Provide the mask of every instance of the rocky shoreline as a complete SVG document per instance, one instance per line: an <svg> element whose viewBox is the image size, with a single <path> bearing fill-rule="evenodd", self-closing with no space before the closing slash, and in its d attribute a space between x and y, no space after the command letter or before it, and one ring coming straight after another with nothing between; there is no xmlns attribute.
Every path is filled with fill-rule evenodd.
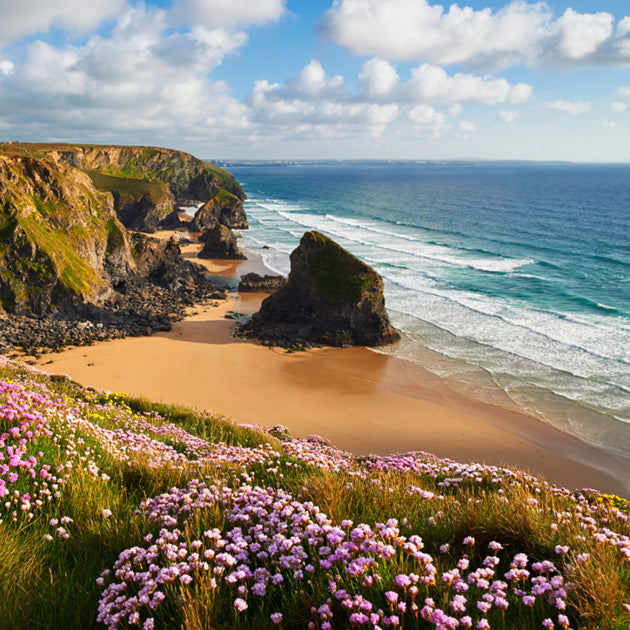
<svg viewBox="0 0 630 630"><path fill-rule="evenodd" d="M90 345L98 341L135 336L150 335L155 332L170 330L173 322L183 319L190 307L213 303L226 298L225 292L210 282L197 284L192 290L181 291L160 287L150 282L138 282L123 295L117 294L114 300L105 303L100 307L93 306L73 317L27 316L4 314L0 315L0 354L14 351L35 356L49 352L56 352L67 346Z"/></svg>

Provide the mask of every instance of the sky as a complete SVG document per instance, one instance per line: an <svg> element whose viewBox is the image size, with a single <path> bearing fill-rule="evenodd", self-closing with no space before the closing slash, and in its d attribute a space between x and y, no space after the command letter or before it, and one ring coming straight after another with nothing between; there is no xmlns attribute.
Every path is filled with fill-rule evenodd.
<svg viewBox="0 0 630 630"><path fill-rule="evenodd" d="M508 159L630 162L630 3L626 0L563 0L533 1L469 0L454 4L420 0L53 0L0 0L0 140L136 144L177 148L207 159Z"/></svg>

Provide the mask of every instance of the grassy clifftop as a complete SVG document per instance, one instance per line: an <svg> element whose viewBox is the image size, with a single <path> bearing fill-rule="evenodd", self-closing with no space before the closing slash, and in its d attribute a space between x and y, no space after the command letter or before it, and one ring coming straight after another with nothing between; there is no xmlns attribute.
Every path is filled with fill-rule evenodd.
<svg viewBox="0 0 630 630"><path fill-rule="evenodd" d="M0 358L0 628L237 628L241 629L478 628L622 630L630 621L627 605L630 583L630 527L627 501L589 491L572 492L548 485L521 472L473 464L460 464L424 453L358 458L334 448L320 438L294 439L281 426L267 432L257 427L239 426L220 417L81 387L67 379L24 369Z"/></svg>
<svg viewBox="0 0 630 630"><path fill-rule="evenodd" d="M166 148L130 146L51 143L22 143L12 142L0 144L0 153L9 156L26 156L65 162L69 165L115 177L139 180L156 180L167 184L176 198L191 199L207 202L218 189L225 189L239 198L244 199L243 191L232 175L223 169L184 152Z"/></svg>

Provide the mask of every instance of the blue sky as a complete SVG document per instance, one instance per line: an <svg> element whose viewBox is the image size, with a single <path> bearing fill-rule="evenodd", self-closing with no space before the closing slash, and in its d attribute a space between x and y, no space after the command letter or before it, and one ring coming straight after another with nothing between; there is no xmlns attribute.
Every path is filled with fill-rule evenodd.
<svg viewBox="0 0 630 630"><path fill-rule="evenodd" d="M371 158L444 159L461 157L630 162L630 5L620 0L562 0L505 2L472 0L455 5L425 0L163 0L141 3L133 0L0 0L0 138L7 140L91 142L169 146L214 159Z"/></svg>

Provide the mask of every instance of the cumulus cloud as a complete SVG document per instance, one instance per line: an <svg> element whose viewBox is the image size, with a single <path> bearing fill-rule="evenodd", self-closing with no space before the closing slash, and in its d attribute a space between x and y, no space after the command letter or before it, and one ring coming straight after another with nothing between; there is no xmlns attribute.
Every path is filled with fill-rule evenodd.
<svg viewBox="0 0 630 630"><path fill-rule="evenodd" d="M499 119L503 122L510 124L514 123L519 117L519 111L505 111L503 110L499 112Z"/></svg>
<svg viewBox="0 0 630 630"><path fill-rule="evenodd" d="M83 45L55 47L39 40L28 47L25 61L6 77L0 76L0 90L5 94L1 110L3 119L11 122L14 128L52 128L58 135L79 136L104 134L108 140L119 136L128 137L129 132L142 135L144 129L153 144L156 136L180 140L196 134L199 138L220 133L222 129L247 128L247 108L232 97L225 83L208 81L208 72L219 65L225 56L239 49L248 40L245 33L199 27L186 31L172 32L165 11L141 8L130 9L120 18L109 36L92 36Z"/></svg>
<svg viewBox="0 0 630 630"><path fill-rule="evenodd" d="M611 103L610 107L614 112L619 113L625 112L627 108L627 104L622 102L614 102L612 103Z"/></svg>
<svg viewBox="0 0 630 630"><path fill-rule="evenodd" d="M0 74L7 76L7 75L11 74L14 70L15 66L13 62L5 59L6 60L0 60Z"/></svg>
<svg viewBox="0 0 630 630"><path fill-rule="evenodd" d="M413 100L428 103L470 102L490 104L497 104L506 102L515 103L522 103L530 99L534 89L529 85L524 83L512 85L505 79L486 76L480 76L468 73L457 73L451 76L441 67L426 63L411 70L411 78L406 86Z"/></svg>
<svg viewBox="0 0 630 630"><path fill-rule="evenodd" d="M314 59L301 70L294 79L290 79L287 83L289 90L294 91L301 96L309 99L321 97L326 94L338 92L342 90L344 86L344 78L338 75L329 78L318 60Z"/></svg>
<svg viewBox="0 0 630 630"><path fill-rule="evenodd" d="M603 121L601 124L602 127L606 129L615 129L617 125L617 123L613 121Z"/></svg>
<svg viewBox="0 0 630 630"><path fill-rule="evenodd" d="M516 0L496 12L488 8L478 10L453 4L447 9L428 0L337 0L325 15L320 27L325 36L357 55L375 56L391 61L426 61L440 65L467 64L477 67L504 67L522 62L567 63L585 62L630 63L630 18L622 19L614 32L614 16L604 12L582 14L568 8L557 20L546 3Z"/></svg>
<svg viewBox="0 0 630 630"><path fill-rule="evenodd" d="M411 108L407 113L408 119L417 126L423 128L428 128L434 137L439 137L445 126L446 121L448 117L446 113L437 110L431 106L427 105L418 105Z"/></svg>
<svg viewBox="0 0 630 630"><path fill-rule="evenodd" d="M617 89L617 95L621 97L630 99L630 86L622 86Z"/></svg>
<svg viewBox="0 0 630 630"><path fill-rule="evenodd" d="M558 47L559 51L569 59L581 59L595 52L599 46L612 36L614 17L610 14L602 12L594 14L580 14L569 7L557 22L559 36Z"/></svg>
<svg viewBox="0 0 630 630"><path fill-rule="evenodd" d="M126 0L65 0L32 0L17 2L13 0L0 0L0 48L25 36L35 34L48 32L51 27L56 26L67 30L84 32L98 26L105 20L121 14L126 6Z"/></svg>
<svg viewBox="0 0 630 630"><path fill-rule="evenodd" d="M390 95L399 82L400 78L395 68L387 61L377 58L372 58L364 63L361 73L358 78L360 89L369 98L377 99L381 98L385 98Z"/></svg>
<svg viewBox="0 0 630 630"><path fill-rule="evenodd" d="M241 28L253 25L260 25L277 20L286 12L286 0L176 0L172 10L173 19L188 24L195 24L209 28L225 27L230 28Z"/></svg>
<svg viewBox="0 0 630 630"><path fill-rule="evenodd" d="M572 115L577 115L589 112L592 109L590 101L569 101L557 100L544 104L548 108L566 112Z"/></svg>
<svg viewBox="0 0 630 630"><path fill-rule="evenodd" d="M283 83L271 83L265 80L258 81L247 99L253 120L261 124L280 126L328 135L368 132L372 136L378 137L396 120L409 122L415 127L429 130L436 137L449 127L446 122L462 113L462 103L521 103L531 98L532 88L525 84L512 85L504 79L467 73L448 74L443 68L427 63L411 69L409 79L403 82L393 64L378 58L372 58L364 63L358 78L358 91L354 91L340 76L329 76L318 60L313 60L294 76ZM463 126L457 126L460 131L471 132L473 128L471 121L462 121ZM439 104L449 107L438 109Z"/></svg>
<svg viewBox="0 0 630 630"><path fill-rule="evenodd" d="M398 117L399 107L397 103L382 104L363 102L344 91L345 83L340 76L327 76L318 60L313 60L293 78L288 79L284 84L270 83L265 80L257 81L253 90L247 99L254 120L265 125L284 126L293 133L311 134L315 131L325 136L353 134L362 129L366 129L371 136L379 137L388 125Z"/></svg>

